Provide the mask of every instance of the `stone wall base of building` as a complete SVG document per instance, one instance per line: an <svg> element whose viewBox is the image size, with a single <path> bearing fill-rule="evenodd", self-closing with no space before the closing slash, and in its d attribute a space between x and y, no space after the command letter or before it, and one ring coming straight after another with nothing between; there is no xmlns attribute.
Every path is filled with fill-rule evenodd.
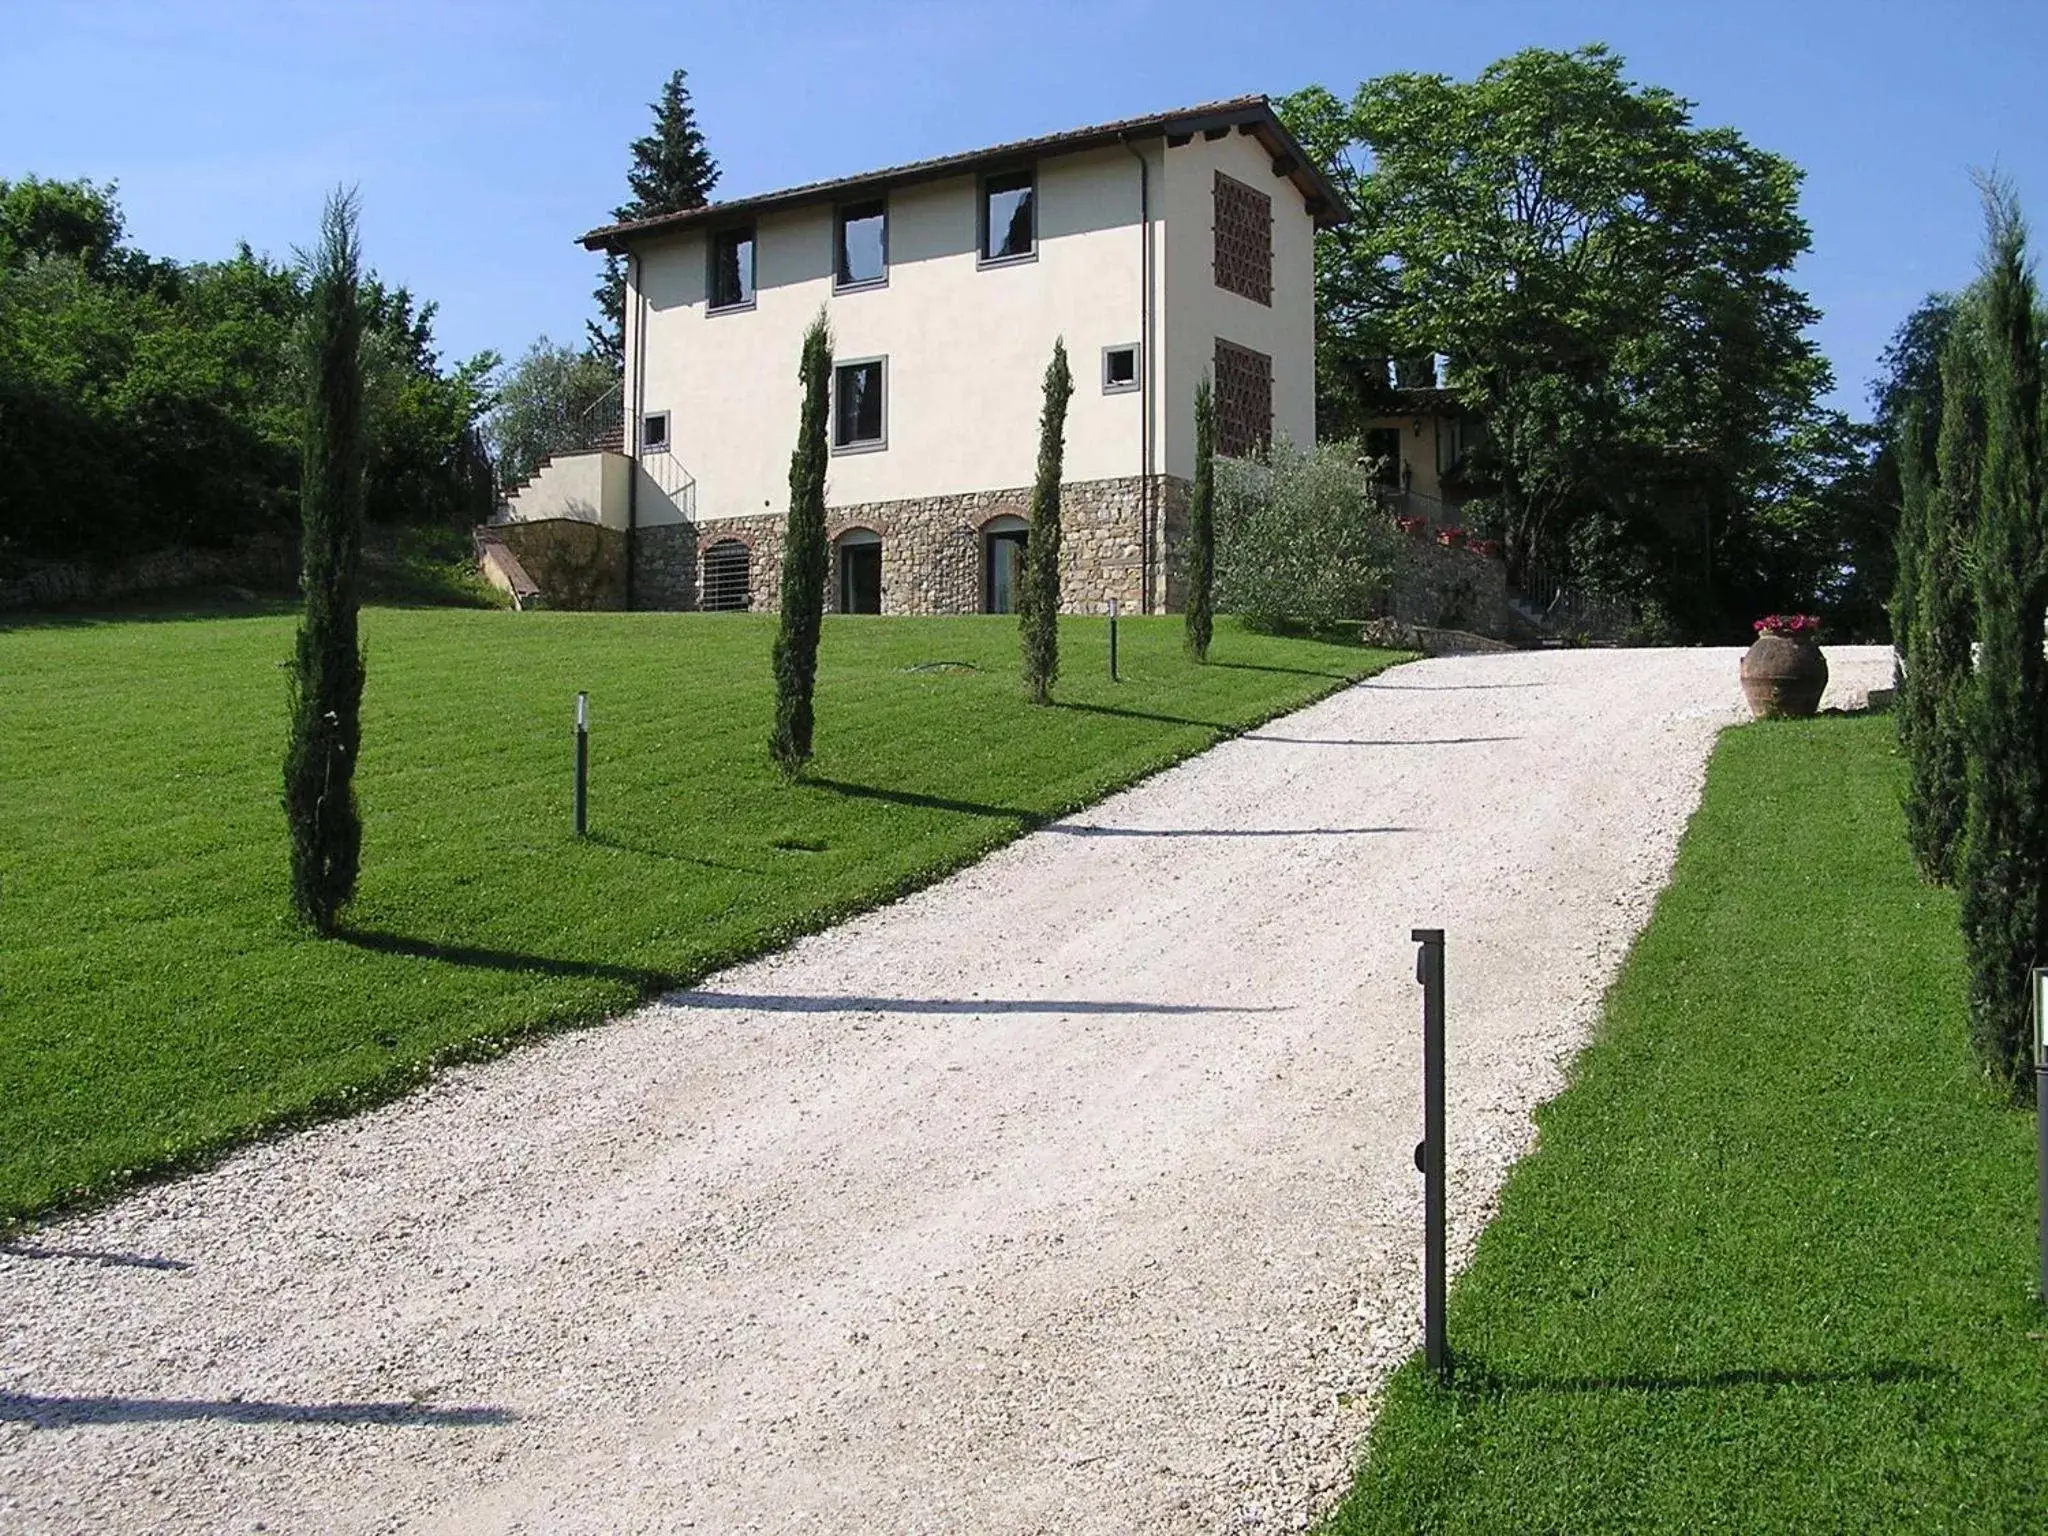
<svg viewBox="0 0 2048 1536"><path fill-rule="evenodd" d="M826 532L833 545L826 591L827 612L839 608L839 540L856 529L879 537L881 545L881 611L885 614L974 614L989 607L990 533L1000 518L1028 519L1030 490L1019 488L829 507ZM1062 611L1100 614L1114 598L1125 612L1178 611L1184 602L1181 550L1187 532L1188 481L1155 475L1150 510L1157 536L1147 541L1145 480L1137 477L1067 483L1062 489ZM703 608L707 556L714 567L737 560L730 549L711 555L716 546L737 544L746 551L746 606L755 612L778 609L784 518L778 513L644 527L637 534L632 586L634 608L692 611ZM547 607L600 609L625 607L625 535L595 524L557 519L493 525L541 590Z"/></svg>
<svg viewBox="0 0 2048 1536"><path fill-rule="evenodd" d="M829 507L826 528L834 547L827 592L827 611L837 609L839 540L856 529L879 536L881 543L881 607L884 614L974 614L987 609L991 525L1004 518L1029 519L1029 487ZM1102 613L1114 597L1126 613L1144 612L1149 589L1153 608L1180 601L1179 548L1186 531L1187 481L1157 475L1152 515L1166 535L1153 543L1151 581L1147 582L1143 478L1137 477L1067 483L1062 489L1062 610L1071 613ZM714 545L733 540L747 547L749 607L759 611L778 608L783 518L763 515L724 519L695 525L695 553L699 566Z"/></svg>

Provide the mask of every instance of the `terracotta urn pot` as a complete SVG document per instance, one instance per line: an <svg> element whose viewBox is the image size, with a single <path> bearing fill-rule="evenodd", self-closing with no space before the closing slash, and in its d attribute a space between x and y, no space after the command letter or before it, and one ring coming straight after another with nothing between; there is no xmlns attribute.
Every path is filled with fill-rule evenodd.
<svg viewBox="0 0 2048 1536"><path fill-rule="evenodd" d="M1755 718L1806 718L1816 714L1829 677L1828 665L1816 640L1762 632L1742 659L1741 670L1742 688Z"/></svg>

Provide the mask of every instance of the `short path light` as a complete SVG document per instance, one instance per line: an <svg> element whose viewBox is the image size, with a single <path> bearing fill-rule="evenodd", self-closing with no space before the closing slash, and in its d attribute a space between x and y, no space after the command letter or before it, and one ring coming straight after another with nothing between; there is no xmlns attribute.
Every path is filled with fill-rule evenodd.
<svg viewBox="0 0 2048 1536"><path fill-rule="evenodd" d="M1439 1380L1447 1380L1450 1367L1446 1335L1446 1192L1444 930L1419 928L1412 931L1411 939L1418 945L1416 979L1424 989L1424 1140L1416 1147L1415 1164L1424 1177L1424 1327L1426 1364Z"/></svg>
<svg viewBox="0 0 2048 1536"><path fill-rule="evenodd" d="M588 730L588 710L587 693L579 691L576 697L575 740L575 768L573 809L575 834L579 837L586 835L587 825Z"/></svg>
<svg viewBox="0 0 2048 1536"><path fill-rule="evenodd" d="M2040 1253L2040 1298L2048 1302L2048 967L2035 967L2032 972L2034 1012L2034 1046L2037 1092L2037 1185L2038 1206L2037 1224Z"/></svg>
<svg viewBox="0 0 2048 1536"><path fill-rule="evenodd" d="M1119 681L1118 672L1118 645L1117 636L1120 605L1118 597L1111 597L1108 603L1109 671L1112 682Z"/></svg>

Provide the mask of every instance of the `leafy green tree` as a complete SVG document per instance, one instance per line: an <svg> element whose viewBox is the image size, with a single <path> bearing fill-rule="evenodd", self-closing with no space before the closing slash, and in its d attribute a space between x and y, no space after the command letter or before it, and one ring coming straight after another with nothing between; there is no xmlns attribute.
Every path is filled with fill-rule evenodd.
<svg viewBox="0 0 2048 1536"><path fill-rule="evenodd" d="M0 266L19 267L33 260L76 257L90 276L105 277L111 268L124 265L124 223L113 184L102 187L91 181L61 182L30 176L17 181L0 180Z"/></svg>
<svg viewBox="0 0 2048 1536"><path fill-rule="evenodd" d="M677 68L665 82L660 99L649 106L654 118L652 132L632 142L633 166L628 170L629 199L613 209L613 217L622 222L705 206L721 174L698 125L686 83L686 71ZM603 279L593 293L601 319L587 324L590 351L603 359L616 374L623 361L624 259L617 253L606 253Z"/></svg>
<svg viewBox="0 0 2048 1536"><path fill-rule="evenodd" d="M1328 431L1356 419L1386 386L1386 358L1445 354L1450 385L1490 428L1481 470L1497 487L1488 507L1519 579L1536 563L1608 563L1580 577L1636 585L1647 572L1657 598L1696 632L1728 628L1732 611L1752 600L1750 571L1720 569L1723 551L1739 552L1790 429L1808 415L1828 373L1806 331L1817 313L1787 276L1810 239L1796 208L1800 171L1728 129L1695 127L1683 98L1625 80L1620 58L1597 46L1566 53L1531 48L1494 64L1468 84L1433 75L1396 74L1365 82L1347 105L1318 86L1284 101L1282 113L1339 182L1360 216L1318 238L1320 420Z"/></svg>
<svg viewBox="0 0 2048 1536"><path fill-rule="evenodd" d="M510 485L530 478L547 456L584 447L592 411L616 388L617 381L610 367L594 354L555 344L542 336L514 365L495 390L494 407L483 426L483 438L502 483Z"/></svg>
<svg viewBox="0 0 2048 1536"><path fill-rule="evenodd" d="M434 302L417 305L406 288L386 289L372 279L365 282L366 518L372 522L470 527L489 518L495 502L493 464L479 424L497 399L493 380L502 360L488 351L445 371L433 342Z"/></svg>
<svg viewBox="0 0 2048 1536"><path fill-rule="evenodd" d="M1205 661L1212 637L1215 560L1215 519L1214 408L1213 389L1206 373L1197 383L1194 405L1195 427L1195 468L1189 508L1188 553L1188 591L1185 615L1186 648L1197 661Z"/></svg>
<svg viewBox="0 0 2048 1536"><path fill-rule="evenodd" d="M0 185L0 557L113 561L169 545L225 547L262 535L291 536L297 525L301 441L309 384L300 336L311 300L303 273L240 248L227 260L183 264L158 260L122 244L120 212L109 188L30 180ZM432 307L364 276L368 515L379 522L455 524L487 516L491 489L477 420L489 403L493 353L444 369L431 342Z"/></svg>
<svg viewBox="0 0 2048 1536"><path fill-rule="evenodd" d="M1904 705L1909 688L1903 677L1914 574L1906 565L1925 535L1904 484L1909 457L1916 452L1923 488L1931 495L1938 438L1942 420L1941 355L1954 320L1957 302L1954 294L1930 293L1898 326L1880 356L1878 376L1872 387L1874 448L1865 477L1867 495L1845 510L1843 530L1846 577L1838 611L1829 614L1831 632L1847 635L1876 633L1873 620L1879 600L1885 603L1886 635L1893 643L1900 665L1898 719L1902 742L1910 729ZM1917 423L1911 436L1906 433L1909 416Z"/></svg>
<svg viewBox="0 0 2048 1536"><path fill-rule="evenodd" d="M1932 292L1897 326L1879 359L1879 375L1871 390L1875 423L1888 453L1897 452L1898 435L1910 410L1919 405L1922 429L1918 444L1929 462L1935 452L1942 416L1942 358L1963 301L1954 293Z"/></svg>
<svg viewBox="0 0 2048 1536"><path fill-rule="evenodd" d="M319 245L309 259L311 306L307 343L311 388L305 422L301 507L304 605L290 678L290 730L284 768L284 805L290 830L292 895L298 917L321 934L333 933L341 910L355 894L362 832L352 784L360 747L360 707L365 671L358 637L359 580L363 509L363 429L361 268L355 195L336 192L326 206Z"/></svg>
<svg viewBox="0 0 2048 1536"><path fill-rule="evenodd" d="M832 339L822 310L805 333L800 366L803 402L790 471L790 493L780 579L780 618L772 659L776 686L776 714L770 744L771 756L786 775L798 775L812 756L814 719L813 698L829 556L825 518L828 394L833 369Z"/></svg>
<svg viewBox="0 0 2048 1536"><path fill-rule="evenodd" d="M1995 1076L2016 1087L2026 1075L2031 1034L2028 969L2048 961L2048 665L2044 665L2043 638L2048 619L2048 465L2043 456L2042 329L2026 253L2026 230L2010 188L1994 181L1986 186L1988 225L1982 343L1985 431L1975 562L1979 651L1971 726L1968 820L1961 857L1963 928L1971 975L1971 1030L1980 1055Z"/></svg>
<svg viewBox="0 0 2048 1536"><path fill-rule="evenodd" d="M1029 510L1024 579L1018 598L1024 680L1036 703L1047 704L1059 671L1058 622L1061 605L1060 563L1062 540L1061 482L1063 473L1064 423L1074 386L1062 337L1057 339L1044 379L1037 470Z"/></svg>

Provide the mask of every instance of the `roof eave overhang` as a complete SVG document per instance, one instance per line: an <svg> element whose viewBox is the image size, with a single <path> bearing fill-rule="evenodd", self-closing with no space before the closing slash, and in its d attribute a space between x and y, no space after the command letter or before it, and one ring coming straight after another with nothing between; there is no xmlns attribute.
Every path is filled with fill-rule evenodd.
<svg viewBox="0 0 2048 1536"><path fill-rule="evenodd" d="M800 206L872 197L902 187L972 174L1012 161L1044 159L1163 138L1169 141L1234 129L1257 138L1271 157L1274 175L1286 177L1296 188L1319 230L1348 221L1351 210L1266 103L1260 102L1177 115L1039 142L1033 141L722 203L657 218L599 227L577 238L586 250L622 253L636 244L688 231L702 225L755 217Z"/></svg>

